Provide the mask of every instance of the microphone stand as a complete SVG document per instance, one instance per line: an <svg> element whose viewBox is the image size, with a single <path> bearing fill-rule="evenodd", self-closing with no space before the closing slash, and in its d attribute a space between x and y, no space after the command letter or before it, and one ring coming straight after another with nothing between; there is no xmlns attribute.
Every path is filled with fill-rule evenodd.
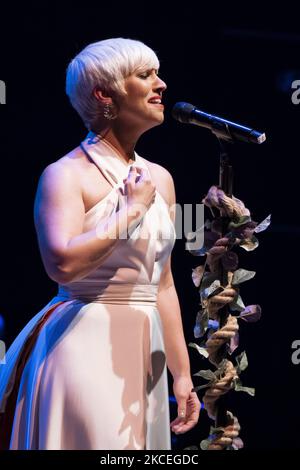
<svg viewBox="0 0 300 470"><path fill-rule="evenodd" d="M220 147L219 183L220 187L228 197L232 197L233 183L233 169L228 150L229 145L231 145L233 141L223 139L217 135ZM223 395L218 401L218 405L216 419L216 427L225 427L227 424L226 395ZM226 324L229 314L229 310L227 306L225 306L218 311L219 319L219 328L222 328ZM218 362L221 362L222 360L227 358L228 343L226 343L218 350ZM222 285L225 286L228 284L228 273L220 262L220 277ZM222 230L221 237L225 235L229 219L223 216L222 218Z"/></svg>
<svg viewBox="0 0 300 470"><path fill-rule="evenodd" d="M259 305L250 305L245 307L239 294L239 287L237 287L238 294L234 301L215 311L211 310L213 320L218 319L218 329L208 325L210 316L209 307L213 305L213 297L227 287L239 286L239 284L254 277L255 272L237 268L239 259L225 252L211 271L214 280L208 288L206 282L210 283L211 273L205 278L205 265L197 268L194 284L199 287L202 309L197 313L195 337L206 338L202 340L203 348L191 342L190 346L195 347L201 355L208 359L217 369L215 373L210 370L201 370L196 374L208 381L208 385L200 385L196 390L208 388L203 397L203 401L210 417L215 420L215 427L212 427L208 438L200 443L200 449L205 450L236 450L243 447L243 443L239 437L231 438L232 428L238 433L240 428L237 418L228 410L228 399L226 395L230 390L243 391L254 397L255 388L244 387L239 377L240 373L247 367L248 363L245 351L235 358L236 365L228 358L238 346L237 320L241 318L253 322L258 321L261 315L261 309ZM228 149L229 145L239 140L259 144L266 140L265 134L252 130L250 138L242 139L232 134L227 121L210 120L209 130L217 137L220 148L219 183L218 188L222 195L216 199L214 187L202 201L209 207L216 218L214 211L216 207L220 212L215 227L210 227L211 232L215 232L220 239L228 236L227 250L230 251L235 246L240 246L250 252L258 246L258 241L254 235L266 229L270 224L271 214L259 224L252 220L248 209L244 206L243 202L233 197L233 169ZM200 256L209 252L210 241L209 236L203 250L190 250L193 255ZM228 445L221 439L222 435L232 440L232 444ZM231 311L239 311L238 315L231 315ZM198 275L200 280L196 282Z"/></svg>

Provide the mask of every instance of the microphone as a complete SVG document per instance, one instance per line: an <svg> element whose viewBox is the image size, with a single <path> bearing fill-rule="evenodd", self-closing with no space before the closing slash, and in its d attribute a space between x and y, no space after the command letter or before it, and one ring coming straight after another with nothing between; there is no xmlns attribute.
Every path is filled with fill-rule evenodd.
<svg viewBox="0 0 300 470"><path fill-rule="evenodd" d="M266 139L266 134L255 130L210 114L204 112L198 109L194 105L184 102L177 102L174 106L172 112L172 117L182 123L192 124L210 129L217 137L229 141L240 141L259 144L263 143Z"/></svg>

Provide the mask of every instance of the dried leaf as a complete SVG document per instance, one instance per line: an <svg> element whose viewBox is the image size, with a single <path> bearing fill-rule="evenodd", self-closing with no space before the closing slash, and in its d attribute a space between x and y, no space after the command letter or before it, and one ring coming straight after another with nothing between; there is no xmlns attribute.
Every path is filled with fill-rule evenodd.
<svg viewBox="0 0 300 470"><path fill-rule="evenodd" d="M267 229L271 222L271 214L265 219L255 228L254 232L258 233L263 231Z"/></svg>
<svg viewBox="0 0 300 470"><path fill-rule="evenodd" d="M201 265L199 266L198 266L192 270L192 278L193 282L196 287L199 287L205 270L205 265Z"/></svg>
<svg viewBox="0 0 300 470"><path fill-rule="evenodd" d="M200 292L201 292L208 287L217 279L218 279L218 273L215 273L205 272L202 279Z"/></svg>
<svg viewBox="0 0 300 470"><path fill-rule="evenodd" d="M252 238L247 238L243 240L239 243L239 247L240 246L248 252L253 251L259 246L259 242L257 238L254 236L250 237Z"/></svg>
<svg viewBox="0 0 300 470"><path fill-rule="evenodd" d="M243 310L237 318L240 318L247 322L257 322L261 317L261 307L258 305L249 305Z"/></svg>
<svg viewBox="0 0 300 470"><path fill-rule="evenodd" d="M238 450L244 447L243 440L242 442L241 438L238 437L233 439L232 446L233 450Z"/></svg>
<svg viewBox="0 0 300 470"><path fill-rule="evenodd" d="M240 333L236 332L235 336L232 337L229 344L229 354L231 354L238 348L239 344L239 334Z"/></svg>
<svg viewBox="0 0 300 470"><path fill-rule="evenodd" d="M255 276L256 272L254 271L250 271L243 269L239 269L234 272L232 281L232 285L238 285L251 279Z"/></svg>
<svg viewBox="0 0 300 470"><path fill-rule="evenodd" d="M201 309L197 314L196 321L194 329L194 334L195 338L199 338L203 336L205 333L208 327L209 315L207 310L205 309Z"/></svg>
<svg viewBox="0 0 300 470"><path fill-rule="evenodd" d="M243 202L239 199L232 195L232 197L233 201L237 204L240 209L241 212L243 216L250 216L250 212L249 209L246 208Z"/></svg>
<svg viewBox="0 0 300 470"><path fill-rule="evenodd" d="M218 208L220 204L219 201L220 194L224 193L221 189L214 185L214 186L211 187L208 192L204 199L202 199L202 203L211 208L213 207L217 207Z"/></svg>
<svg viewBox="0 0 300 470"><path fill-rule="evenodd" d="M190 248L188 250L192 255L197 256L203 256L212 248L219 237L219 235L209 230L205 230L203 234L204 226L203 226L195 232L192 232L188 233L186 237L189 242L189 245L195 242L196 241L197 233L201 232L203 236L203 244L201 248L193 250L194 249Z"/></svg>
<svg viewBox="0 0 300 470"><path fill-rule="evenodd" d="M201 292L201 297L204 299L208 299L210 296L218 294L217 293L218 290L218 293L223 291L223 289L220 284L220 282L217 278L212 284Z"/></svg>

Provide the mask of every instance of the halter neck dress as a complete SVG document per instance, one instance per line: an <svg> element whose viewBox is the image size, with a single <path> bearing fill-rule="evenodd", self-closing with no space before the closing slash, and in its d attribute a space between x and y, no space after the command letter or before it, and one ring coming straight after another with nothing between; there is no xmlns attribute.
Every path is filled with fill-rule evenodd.
<svg viewBox="0 0 300 470"><path fill-rule="evenodd" d="M174 245L176 237L175 228L170 218L167 204L157 190L155 200L128 238L120 240L98 267L83 278L58 287L57 295L29 321L6 353L6 364L0 364L0 413L3 436L2 448L14 449L113 450L128 449L171 449L167 372L162 324L157 306L157 294L161 273ZM108 195L85 213L83 232L91 230L98 226L125 203L123 179L128 176L129 167L119 158L117 153L95 134L89 133L80 146L99 169L112 187ZM135 152L135 165L148 169L142 158Z"/></svg>

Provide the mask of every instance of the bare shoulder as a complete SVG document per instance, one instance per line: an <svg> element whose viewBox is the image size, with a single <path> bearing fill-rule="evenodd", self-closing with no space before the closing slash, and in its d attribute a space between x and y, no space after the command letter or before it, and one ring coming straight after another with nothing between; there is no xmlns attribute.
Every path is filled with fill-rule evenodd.
<svg viewBox="0 0 300 470"><path fill-rule="evenodd" d="M171 173L164 167L161 165L146 159L144 157L140 157L153 172L154 172L160 177L165 180L173 180Z"/></svg>
<svg viewBox="0 0 300 470"><path fill-rule="evenodd" d="M57 202L61 198L75 194L79 194L81 191L80 178L80 165L83 164L79 162L80 158L78 150L76 149L46 166L42 172L39 179L35 199L34 208L35 216L42 209L43 203L56 200Z"/></svg>
<svg viewBox="0 0 300 470"><path fill-rule="evenodd" d="M44 184L49 182L53 180L53 184L57 183L57 184L61 183L64 179L72 179L75 185L79 180L80 173L83 166L86 162L86 159L84 159L81 149L78 147L55 161L46 166L41 175L39 180L39 184L43 183Z"/></svg>
<svg viewBox="0 0 300 470"><path fill-rule="evenodd" d="M170 172L166 168L159 164L150 161L142 157L142 159L148 167L152 178L156 185L157 189L167 202L170 206L175 203L175 190L173 178Z"/></svg>

